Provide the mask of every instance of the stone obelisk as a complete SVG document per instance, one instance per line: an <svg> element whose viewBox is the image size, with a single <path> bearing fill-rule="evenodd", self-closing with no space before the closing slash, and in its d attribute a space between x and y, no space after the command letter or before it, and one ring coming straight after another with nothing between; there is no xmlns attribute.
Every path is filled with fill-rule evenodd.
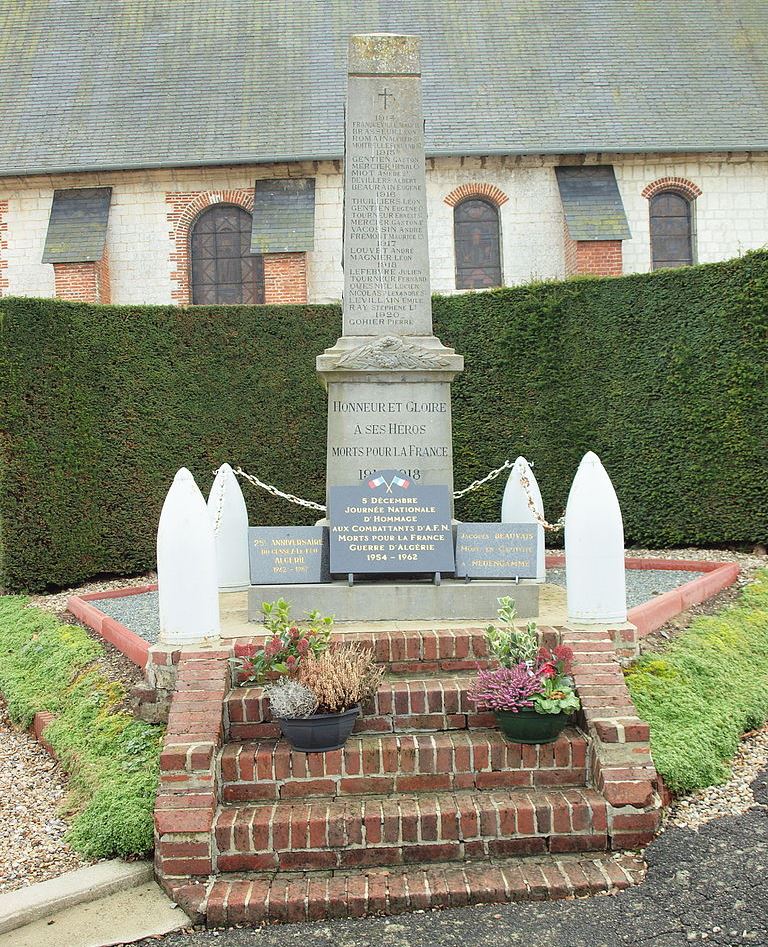
<svg viewBox="0 0 768 947"><path fill-rule="evenodd" d="M432 331L427 222L424 140L420 68L420 39L414 36L367 34L350 37L344 163L343 333L334 346L317 358L317 369L328 396L327 487L351 485L368 478L374 470L401 469L411 481L453 486L450 382L463 368L463 358L437 340Z"/></svg>

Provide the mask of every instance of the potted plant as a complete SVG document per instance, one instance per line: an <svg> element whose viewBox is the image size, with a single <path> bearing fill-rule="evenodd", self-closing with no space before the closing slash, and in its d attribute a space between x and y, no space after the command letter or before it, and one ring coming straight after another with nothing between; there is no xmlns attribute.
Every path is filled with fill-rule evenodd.
<svg viewBox="0 0 768 947"><path fill-rule="evenodd" d="M343 644L330 648L330 641L333 619L312 611L305 622L291 622L290 606L284 599L262 604L264 622L271 634L265 645L251 656L240 660L241 683L263 683L265 696L269 699L272 718L294 748L306 752L321 752L341 747L352 732L362 702L375 694L381 682L384 670L374 663L372 652L354 644Z"/></svg>
<svg viewBox="0 0 768 947"><path fill-rule="evenodd" d="M553 648L539 647L535 623L529 623L525 629L514 628L515 606L509 596L499 599L499 617L506 627L489 626L486 635L490 656L498 662L498 667L480 671L468 697L480 708L493 711L504 734L515 743L552 743L567 724L572 713L581 707L570 672L572 650L564 646Z"/></svg>
<svg viewBox="0 0 768 947"><path fill-rule="evenodd" d="M301 663L296 673L265 687L265 695L269 698L272 717L279 726L284 736L295 749L306 752L321 752L341 748L351 733L362 703L377 691L383 677L383 669L374 663L372 653L355 644L343 644L316 655L307 656Z"/></svg>

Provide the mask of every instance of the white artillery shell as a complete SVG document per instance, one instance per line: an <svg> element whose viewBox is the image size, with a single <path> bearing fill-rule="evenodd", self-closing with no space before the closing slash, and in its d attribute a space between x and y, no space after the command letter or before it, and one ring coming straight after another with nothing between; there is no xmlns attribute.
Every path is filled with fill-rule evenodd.
<svg viewBox="0 0 768 947"><path fill-rule="evenodd" d="M229 464L224 463L219 469L212 485L208 500L208 510L214 533L219 589L235 589L249 586L250 581L248 537L248 516L245 501L238 481Z"/></svg>
<svg viewBox="0 0 768 947"><path fill-rule="evenodd" d="M181 468L176 475L163 505L158 528L157 550L160 624L160 640L166 643L189 644L220 635L218 588L213 530L205 501L189 470Z"/></svg>
<svg viewBox="0 0 768 947"><path fill-rule="evenodd" d="M567 502L565 520L566 582L567 585L568 621L604 623L626 621L626 597L623 524L619 503L611 481L598 456L589 451L582 459L572 485Z"/></svg>
<svg viewBox="0 0 768 947"><path fill-rule="evenodd" d="M510 472L505 488L502 502L501 523L538 523L538 547L536 580L544 582L545 578L545 563L544 530L528 502L528 494L520 478L525 477L529 483L528 490L536 512L544 520L543 501L537 481L527 460L523 456L518 456Z"/></svg>

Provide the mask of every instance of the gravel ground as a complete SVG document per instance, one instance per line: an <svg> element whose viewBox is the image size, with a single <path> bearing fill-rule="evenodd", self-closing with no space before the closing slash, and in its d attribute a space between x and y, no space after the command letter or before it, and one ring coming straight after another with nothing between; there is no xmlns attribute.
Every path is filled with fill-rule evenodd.
<svg viewBox="0 0 768 947"><path fill-rule="evenodd" d="M626 569L627 608L632 608L645 602L659 595L672 590L702 575L704 573L679 570L654 570ZM547 582L565 588L566 584L565 568L552 568L547 570Z"/></svg>
<svg viewBox="0 0 768 947"><path fill-rule="evenodd" d="M709 787L676 800L666 815L664 827L681 826L697 829L716 818L744 813L756 804L752 785L762 770L768 772L768 724L759 730L744 735L739 749L733 761L731 778L723 785Z"/></svg>
<svg viewBox="0 0 768 947"><path fill-rule="evenodd" d="M159 635L159 600L157 591L120 598L96 599L90 602L98 609L120 622L145 640L152 644L156 643Z"/></svg>
<svg viewBox="0 0 768 947"><path fill-rule="evenodd" d="M0 892L6 892L49 879L87 864L62 839L69 825L58 816L58 809L67 792L66 779L60 767L31 735L14 727L8 717L4 703L0 702L0 821L4 825L3 842L0 846Z"/></svg>

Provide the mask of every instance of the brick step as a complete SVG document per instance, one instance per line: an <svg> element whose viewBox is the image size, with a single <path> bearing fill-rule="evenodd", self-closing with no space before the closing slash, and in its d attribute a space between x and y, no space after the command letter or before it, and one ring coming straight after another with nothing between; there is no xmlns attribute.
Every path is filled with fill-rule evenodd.
<svg viewBox="0 0 768 947"><path fill-rule="evenodd" d="M407 868L358 870L353 872L322 872L252 875L246 879L230 874L219 875L213 882L180 884L172 889L173 898L195 919L205 916L208 927L243 925L254 926L263 922L292 922L359 917L480 904L561 899L601 893L616 893L642 881L645 871L641 857L624 854L568 855L503 859L490 863L412 865Z"/></svg>
<svg viewBox="0 0 768 947"><path fill-rule="evenodd" d="M245 805L226 805L218 809L212 826L219 855L214 871L315 870L486 859L505 856L605 850L608 846L606 803L593 789L571 789L555 790L463 792L385 797L355 796L344 799L317 799L306 802L277 801Z"/></svg>
<svg viewBox="0 0 768 947"><path fill-rule="evenodd" d="M536 746L510 743L498 731L448 731L431 734L376 734L352 736L341 750L308 754L295 750L284 740L267 739L226 745L221 752L222 801L229 802L361 794L378 794L523 787L580 786L586 785L586 738L574 728L567 728L554 743Z"/></svg>
<svg viewBox="0 0 768 947"><path fill-rule="evenodd" d="M446 674L437 677L421 676L387 678L373 699L367 702L355 726L355 733L422 732L492 728L497 726L493 713L478 713L467 695L474 677L465 675ZM271 722L268 700L264 697L262 688L254 685L232 688L225 701L228 738L235 740L254 739L280 736L279 728Z"/></svg>
<svg viewBox="0 0 768 947"><path fill-rule="evenodd" d="M478 664L487 664L488 656L484 625L448 629L421 629L361 631L338 631L335 638L336 642L355 642L373 650L377 662L387 665L389 670L396 673L416 673L446 671L474 671ZM234 648L236 657L246 656L261 648L268 639L266 635L256 635L251 638L237 638ZM559 635L554 628L539 628L542 642L551 645L558 643Z"/></svg>

